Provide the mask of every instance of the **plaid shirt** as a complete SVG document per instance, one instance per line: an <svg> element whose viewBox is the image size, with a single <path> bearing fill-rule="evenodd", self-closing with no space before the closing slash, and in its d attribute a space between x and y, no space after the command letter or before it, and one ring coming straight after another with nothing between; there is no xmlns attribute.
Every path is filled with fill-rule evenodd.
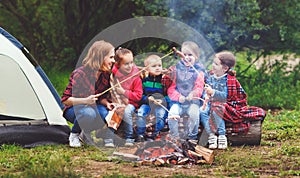
<svg viewBox="0 0 300 178"><path fill-rule="evenodd" d="M91 95L97 94L102 92L109 88L110 88L110 84L109 80L110 76L110 72L104 72L98 71L98 72L91 69L89 67L81 66L73 71L70 77L69 82L62 96L61 101L63 102L67 100L70 97L82 98L87 97ZM107 92L102 95L101 95L97 101L98 105L100 101L105 98L110 98L110 92ZM69 107L71 106L66 106L65 109ZM95 77L97 73L98 77Z"/></svg>
<svg viewBox="0 0 300 178"><path fill-rule="evenodd" d="M228 76L227 80L228 90L227 102L225 103L217 102L212 102L211 105L211 110L214 111L222 118L230 124L232 128L232 132L237 133L247 133L249 129L250 125L250 121L257 120L262 120L266 117L266 112L261 108L253 106L247 106L247 95L235 76L227 75Z"/></svg>

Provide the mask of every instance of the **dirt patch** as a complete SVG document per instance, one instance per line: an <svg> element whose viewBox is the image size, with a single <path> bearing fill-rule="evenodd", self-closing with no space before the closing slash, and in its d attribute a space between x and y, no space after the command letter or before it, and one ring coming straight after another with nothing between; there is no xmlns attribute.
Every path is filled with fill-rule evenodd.
<svg viewBox="0 0 300 178"><path fill-rule="evenodd" d="M88 165L84 168L85 172L89 172L90 173L92 177L101 177L111 175L121 175L141 177L165 177L177 175L199 176L200 175L211 175L212 170L211 168L205 169L198 167L200 166L194 165L173 165L169 167L165 167L159 166L160 167L152 166L146 166L136 165L133 163L124 163L106 162L88 161Z"/></svg>
<svg viewBox="0 0 300 178"><path fill-rule="evenodd" d="M295 66L299 65L300 61L300 58L295 55L296 54L293 54L289 55L272 55L265 57L261 57L255 64L257 69L259 69L263 64L265 61L267 66L271 66L275 64L277 62L286 62L287 66L286 67L286 71L289 72L293 71L295 68Z"/></svg>

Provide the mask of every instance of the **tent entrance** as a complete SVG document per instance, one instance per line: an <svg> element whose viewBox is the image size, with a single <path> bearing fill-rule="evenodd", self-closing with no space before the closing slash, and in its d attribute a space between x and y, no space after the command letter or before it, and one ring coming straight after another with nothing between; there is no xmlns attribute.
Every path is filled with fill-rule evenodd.
<svg viewBox="0 0 300 178"><path fill-rule="evenodd" d="M18 63L17 63L11 58L5 55L0 54L0 96L0 115L5 116L12 118L16 121L17 120L24 120L25 117L31 120L37 120L42 121L46 119L46 117L38 98L28 79L20 67ZM0 120L5 121L1 118L0 116Z"/></svg>

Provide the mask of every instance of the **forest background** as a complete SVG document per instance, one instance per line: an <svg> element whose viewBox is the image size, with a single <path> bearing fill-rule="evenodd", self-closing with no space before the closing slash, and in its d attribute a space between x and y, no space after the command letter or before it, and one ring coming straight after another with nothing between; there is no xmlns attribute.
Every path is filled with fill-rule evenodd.
<svg viewBox="0 0 300 178"><path fill-rule="evenodd" d="M152 1L138 0L109 0L105 1L93 0L88 1L82 0L1 0L0 5L0 25L23 43L33 55L44 69L60 94L65 88L70 72L74 69L83 50L93 37L113 24L135 17L146 16L155 16L172 18L184 23L201 33L216 52L223 50L230 50L236 53L238 57L238 63L236 67L239 79L250 97L249 104L260 106L266 109L299 109L300 103L299 63L300 25L300 3L296 0L276 0L272 1L258 0L216 0L184 1L172 0L162 1L156 0ZM174 46L179 46L173 42L156 38L144 38L140 39L134 39L121 45L130 49L136 54L152 51L166 53ZM164 62L164 66L169 66L168 61ZM140 60L137 65L143 65Z"/></svg>

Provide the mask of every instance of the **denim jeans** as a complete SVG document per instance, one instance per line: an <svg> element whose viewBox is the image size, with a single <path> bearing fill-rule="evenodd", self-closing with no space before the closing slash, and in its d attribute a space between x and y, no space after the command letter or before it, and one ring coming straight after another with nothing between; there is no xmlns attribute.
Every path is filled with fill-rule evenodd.
<svg viewBox="0 0 300 178"><path fill-rule="evenodd" d="M133 115L135 111L135 109L136 109L134 105L130 104L129 104L125 107L123 119L122 123L123 122L125 137L125 139L132 139L133 137Z"/></svg>
<svg viewBox="0 0 300 178"><path fill-rule="evenodd" d="M92 131L98 129L102 128L105 124L105 118L108 113L108 111L105 106L101 105L94 106L82 105L76 105L69 108L64 112L64 116L69 122L73 123L73 126L71 132L74 133L80 133L82 129L86 131L87 133ZM113 138L114 134L114 130L112 129L107 129L106 135L105 137L109 138Z"/></svg>
<svg viewBox="0 0 300 178"><path fill-rule="evenodd" d="M193 139L197 139L198 137L199 117L200 116L199 109L200 111L199 105L195 104L185 105L183 105L179 103L175 103L170 107L169 117L172 116L182 116L182 114L186 113L188 116L189 117L187 121L182 123L184 124L184 138ZM178 123L178 119L169 118L168 120L168 124L170 129L170 133L171 137L178 138L179 138L179 132Z"/></svg>
<svg viewBox="0 0 300 178"><path fill-rule="evenodd" d="M210 103L208 103L204 111L200 109L200 121L204 128L207 134L209 135L209 134L217 132L220 135L225 135L226 131L225 125L225 121L219 116L214 112L211 113L212 114L212 118L211 116L210 118ZM214 129L216 130L211 130ZM211 118L211 122L210 120Z"/></svg>
<svg viewBox="0 0 300 178"><path fill-rule="evenodd" d="M136 123L137 127L137 135L144 135L146 130L146 117L150 114L151 110L154 110L154 112L156 120L154 135L157 135L160 130L164 128L165 124L165 116L167 112L165 109L159 106L152 108L148 105L146 104L142 104L138 110Z"/></svg>

